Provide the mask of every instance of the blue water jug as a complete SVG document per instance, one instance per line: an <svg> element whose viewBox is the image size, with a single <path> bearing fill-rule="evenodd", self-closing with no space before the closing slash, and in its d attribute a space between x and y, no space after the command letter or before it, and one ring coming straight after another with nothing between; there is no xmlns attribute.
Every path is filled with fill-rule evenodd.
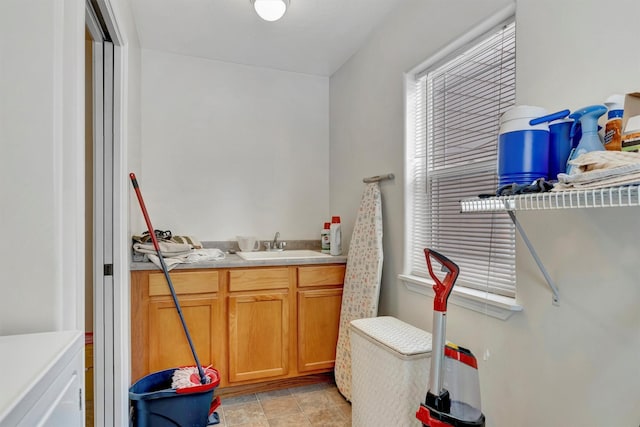
<svg viewBox="0 0 640 427"><path fill-rule="evenodd" d="M498 170L499 186L512 184L527 185L539 178L548 179L549 169L549 127L547 122L531 125L529 121L547 115L547 111L540 107L522 105L513 107L506 111L500 118L500 125L498 149Z"/></svg>
<svg viewBox="0 0 640 427"><path fill-rule="evenodd" d="M562 119L549 122L549 167L548 176L551 181L557 180L557 174L566 172L566 165L572 149L572 139L570 136L570 131L573 124L573 119Z"/></svg>

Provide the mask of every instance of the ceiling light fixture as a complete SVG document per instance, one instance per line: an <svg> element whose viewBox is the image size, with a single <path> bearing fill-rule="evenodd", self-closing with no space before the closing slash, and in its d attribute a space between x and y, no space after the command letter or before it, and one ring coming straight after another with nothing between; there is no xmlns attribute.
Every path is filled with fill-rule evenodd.
<svg viewBox="0 0 640 427"><path fill-rule="evenodd" d="M270 21L270 22L279 20L285 13L290 3L290 0L249 0L253 5L255 10L259 17L266 21Z"/></svg>

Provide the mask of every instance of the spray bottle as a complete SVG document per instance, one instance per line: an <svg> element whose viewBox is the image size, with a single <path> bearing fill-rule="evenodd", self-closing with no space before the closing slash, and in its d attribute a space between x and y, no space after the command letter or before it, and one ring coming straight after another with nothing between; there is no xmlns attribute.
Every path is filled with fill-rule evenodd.
<svg viewBox="0 0 640 427"><path fill-rule="evenodd" d="M569 162L577 158L582 154L593 151L604 151L605 149L598 135L598 118L606 112L607 108L603 105L593 105L578 110L568 117L575 120L574 125L571 130L571 138L575 133L576 123L580 123L582 131L582 135L578 144L569 157ZM567 174L573 174L574 165L567 163Z"/></svg>
<svg viewBox="0 0 640 427"><path fill-rule="evenodd" d="M619 94L609 96L604 104L608 109L607 121L605 126L604 139L604 146L606 150L613 151L621 151L622 129L622 120L623 114L624 96Z"/></svg>

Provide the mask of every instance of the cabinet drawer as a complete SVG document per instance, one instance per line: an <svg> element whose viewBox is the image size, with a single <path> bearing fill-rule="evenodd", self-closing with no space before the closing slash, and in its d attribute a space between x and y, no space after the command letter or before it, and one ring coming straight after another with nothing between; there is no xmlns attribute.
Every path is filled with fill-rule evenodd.
<svg viewBox="0 0 640 427"><path fill-rule="evenodd" d="M289 284L289 270L286 266L281 268L234 269L230 271L229 284L229 291L236 291L259 290L266 289L277 289L288 288Z"/></svg>
<svg viewBox="0 0 640 427"><path fill-rule="evenodd" d="M218 271L192 271L190 272L176 272L170 274L175 291L179 295L206 293L218 292ZM149 296L157 296L170 295L170 291L163 273L151 273L149 276Z"/></svg>
<svg viewBox="0 0 640 427"><path fill-rule="evenodd" d="M317 286L340 285L344 284L345 265L333 265L331 266L307 266L298 268L298 286L301 287Z"/></svg>

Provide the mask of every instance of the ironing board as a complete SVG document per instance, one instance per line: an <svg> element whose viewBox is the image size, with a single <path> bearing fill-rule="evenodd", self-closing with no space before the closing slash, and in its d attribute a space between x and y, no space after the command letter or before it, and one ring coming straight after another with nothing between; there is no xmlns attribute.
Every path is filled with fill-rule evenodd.
<svg viewBox="0 0 640 427"><path fill-rule="evenodd" d="M378 182L367 184L362 197L348 251L343 293L334 373L337 386L340 392L347 400L351 401L351 363L350 324L352 320L377 316L380 285L383 261L381 192Z"/></svg>

